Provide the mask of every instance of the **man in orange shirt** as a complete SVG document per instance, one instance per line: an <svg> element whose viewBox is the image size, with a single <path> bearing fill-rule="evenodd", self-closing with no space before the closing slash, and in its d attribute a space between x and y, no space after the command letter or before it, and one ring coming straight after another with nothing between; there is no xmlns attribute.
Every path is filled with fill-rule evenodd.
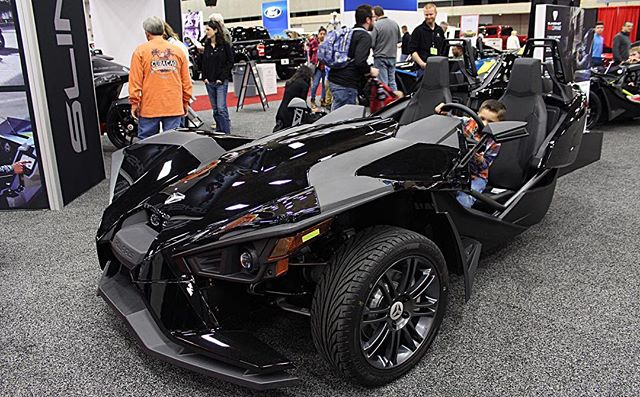
<svg viewBox="0 0 640 397"><path fill-rule="evenodd" d="M192 93L192 85L188 68L188 61L183 50L163 39L164 27L164 21L157 17L150 17L144 21L143 26L148 42L137 47L132 57L131 62L129 81L129 97L132 108L132 114L139 122L138 138L142 139L158 134L161 123L164 131L172 130L179 127L182 119L187 113Z"/></svg>

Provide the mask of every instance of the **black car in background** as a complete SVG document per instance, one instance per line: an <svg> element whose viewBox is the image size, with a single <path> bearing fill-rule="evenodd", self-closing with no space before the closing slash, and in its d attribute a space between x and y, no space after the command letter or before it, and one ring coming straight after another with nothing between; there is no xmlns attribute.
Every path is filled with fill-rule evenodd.
<svg viewBox="0 0 640 397"><path fill-rule="evenodd" d="M627 120L640 117L640 103L633 99L634 94L638 94L638 86L640 83L640 63L635 65L617 66L613 66L605 69L593 67L590 82L589 107L588 128L592 128L598 124L609 122L615 120Z"/></svg>
<svg viewBox="0 0 640 397"><path fill-rule="evenodd" d="M259 63L275 63L277 73L279 78L285 80L291 77L297 68L306 62L306 57L303 39L272 39L268 31L261 26L247 28L241 27L230 28L230 33L232 37L236 63L240 62L253 60Z"/></svg>

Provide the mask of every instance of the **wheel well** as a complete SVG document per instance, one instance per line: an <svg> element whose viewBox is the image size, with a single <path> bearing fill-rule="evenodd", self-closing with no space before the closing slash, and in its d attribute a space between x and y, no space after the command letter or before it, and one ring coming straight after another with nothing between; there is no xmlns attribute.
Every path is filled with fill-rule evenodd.
<svg viewBox="0 0 640 397"><path fill-rule="evenodd" d="M423 191L402 191L375 200L341 214L334 220L334 225L344 229L353 229L357 232L371 226L386 225L399 227L419 233L430 239L439 247L445 258L449 272L457 274L463 274L462 257L457 240L455 227L450 221L447 215L436 213L433 207L431 193Z"/></svg>
<svg viewBox="0 0 640 397"><path fill-rule="evenodd" d="M600 122L605 122L609 121L609 108L608 99L606 93L604 92L605 88L599 86L591 92L596 95L600 101L601 109Z"/></svg>

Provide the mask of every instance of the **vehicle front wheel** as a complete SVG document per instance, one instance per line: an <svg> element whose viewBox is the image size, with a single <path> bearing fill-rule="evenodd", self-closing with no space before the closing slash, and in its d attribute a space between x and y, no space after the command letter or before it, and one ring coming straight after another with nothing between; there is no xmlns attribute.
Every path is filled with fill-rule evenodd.
<svg viewBox="0 0 640 397"><path fill-rule="evenodd" d="M587 129L591 129L598 124L602 116L602 102L599 97L595 92L591 92L589 95L588 111L587 122Z"/></svg>
<svg viewBox="0 0 640 397"><path fill-rule="evenodd" d="M311 330L314 343L318 351L337 373L365 386L379 386L390 382L405 374L425 355L440 326L446 310L448 293L448 273L443 255L433 242L420 234L400 228L387 226L377 226L358 233L340 248L321 277L314 295L311 310Z"/></svg>

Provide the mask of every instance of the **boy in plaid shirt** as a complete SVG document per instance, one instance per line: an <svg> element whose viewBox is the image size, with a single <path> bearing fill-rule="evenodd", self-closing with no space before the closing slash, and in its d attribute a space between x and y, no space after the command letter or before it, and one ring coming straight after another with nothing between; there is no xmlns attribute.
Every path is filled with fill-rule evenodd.
<svg viewBox="0 0 640 397"><path fill-rule="evenodd" d="M486 142L484 149L479 150L469 164L471 180L471 189L478 192L482 193L487 186L489 174L489 168L499 153L500 148L500 144L496 143L493 139L489 138ZM503 121L506 113L506 107L501 102L491 99L482 103L477 115L483 120L485 126L489 123ZM479 142L482 136L481 130L473 119L466 117L462 117L465 137L473 139ZM471 208L477 199L463 192L457 193L457 200L466 208ZM436 107L436 113L442 114L441 108L445 104L441 104Z"/></svg>

